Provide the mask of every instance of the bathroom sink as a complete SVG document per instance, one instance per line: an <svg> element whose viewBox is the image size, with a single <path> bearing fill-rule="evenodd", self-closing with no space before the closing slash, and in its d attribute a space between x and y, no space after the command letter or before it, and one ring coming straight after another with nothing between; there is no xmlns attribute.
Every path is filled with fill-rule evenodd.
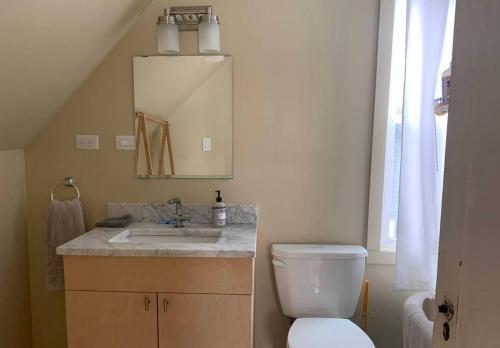
<svg viewBox="0 0 500 348"><path fill-rule="evenodd" d="M144 244L157 244L180 243L213 243L217 242L221 234L222 230L213 228L134 228L130 228L117 235L109 240L110 243L121 243Z"/></svg>

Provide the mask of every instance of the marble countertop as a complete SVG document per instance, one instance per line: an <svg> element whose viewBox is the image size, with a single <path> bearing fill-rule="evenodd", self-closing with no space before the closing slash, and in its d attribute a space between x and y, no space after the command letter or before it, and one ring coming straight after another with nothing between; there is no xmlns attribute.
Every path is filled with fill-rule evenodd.
<svg viewBox="0 0 500 348"><path fill-rule="evenodd" d="M251 223L237 224L230 224L223 228L217 241L213 243L194 243L128 242L121 237L119 242L110 242L111 239L130 229L158 229L172 229L173 234L182 233L182 229L177 229L170 225L163 225L147 223L136 223L124 228L96 228L58 247L57 254L62 255L97 256L133 256L156 257L217 257L240 258L254 258L256 251L256 225ZM202 224L193 224L187 223L185 229L203 229L210 228L210 225Z"/></svg>

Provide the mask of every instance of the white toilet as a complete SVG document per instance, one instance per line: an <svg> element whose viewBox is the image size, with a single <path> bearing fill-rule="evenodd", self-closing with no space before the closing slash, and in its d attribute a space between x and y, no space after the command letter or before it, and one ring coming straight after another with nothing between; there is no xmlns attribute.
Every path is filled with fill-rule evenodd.
<svg viewBox="0 0 500 348"><path fill-rule="evenodd" d="M355 324L348 319L354 314L360 296L367 252L362 246L338 245L284 244L273 244L272 249L273 262L278 293L282 309L285 315L296 318L288 334L288 348L375 348L374 344L366 334Z"/></svg>

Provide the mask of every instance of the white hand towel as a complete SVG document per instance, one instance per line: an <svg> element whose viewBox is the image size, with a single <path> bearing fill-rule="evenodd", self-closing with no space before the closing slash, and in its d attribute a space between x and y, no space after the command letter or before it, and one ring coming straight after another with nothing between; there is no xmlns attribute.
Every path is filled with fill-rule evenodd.
<svg viewBox="0 0 500 348"><path fill-rule="evenodd" d="M47 224L47 239L46 262L46 287L47 291L55 291L64 290L64 276L62 256L56 254L56 247L69 241L86 232L85 229L83 214L83 205L78 198L73 200L61 201L53 200L50 204L48 209Z"/></svg>

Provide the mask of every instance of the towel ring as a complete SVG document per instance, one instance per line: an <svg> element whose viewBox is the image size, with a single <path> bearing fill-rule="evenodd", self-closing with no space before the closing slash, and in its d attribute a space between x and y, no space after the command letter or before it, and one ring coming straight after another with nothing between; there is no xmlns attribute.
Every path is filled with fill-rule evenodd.
<svg viewBox="0 0 500 348"><path fill-rule="evenodd" d="M54 198L54 192L58 187L63 185L67 187L72 187L76 190L77 194L77 199L81 198L80 197L80 192L78 188L75 183L76 181L77 180L73 177L66 177L63 182L57 183L59 184L54 185L51 191L51 199L53 202Z"/></svg>

